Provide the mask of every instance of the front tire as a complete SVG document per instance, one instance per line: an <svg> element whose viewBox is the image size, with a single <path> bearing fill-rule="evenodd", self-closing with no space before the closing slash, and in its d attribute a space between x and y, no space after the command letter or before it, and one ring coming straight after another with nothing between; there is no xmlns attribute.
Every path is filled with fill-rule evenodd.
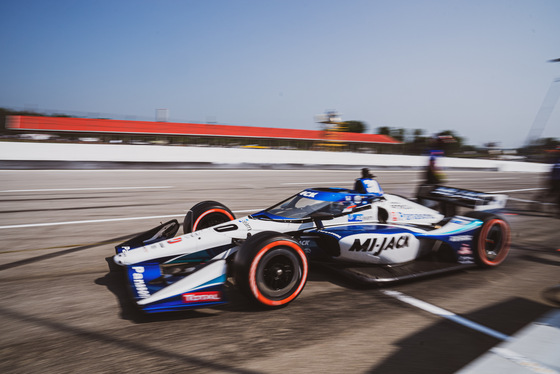
<svg viewBox="0 0 560 374"><path fill-rule="evenodd" d="M478 212L474 211L466 214L466 216L482 220L483 224L478 232L474 237L473 244L476 263L481 267L496 267L502 263L508 255L510 247L510 228L508 223L497 215L485 212Z"/></svg>
<svg viewBox="0 0 560 374"><path fill-rule="evenodd" d="M234 214L224 205L215 201L203 201L193 206L186 216L183 225L183 230L185 234L234 220L235 218Z"/></svg>
<svg viewBox="0 0 560 374"><path fill-rule="evenodd" d="M266 231L257 234L247 239L237 253L234 260L234 279L239 289L253 301L266 308L279 308L285 306L295 299L302 291L306 283L308 271L308 265L306 255L296 240L287 235L274 232Z"/></svg>

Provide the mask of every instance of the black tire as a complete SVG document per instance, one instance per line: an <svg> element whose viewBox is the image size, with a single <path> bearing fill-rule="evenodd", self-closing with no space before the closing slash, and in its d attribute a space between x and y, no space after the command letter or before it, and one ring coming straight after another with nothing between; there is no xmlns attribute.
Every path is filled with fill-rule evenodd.
<svg viewBox="0 0 560 374"><path fill-rule="evenodd" d="M477 264L481 267L495 267L501 264L508 255L510 247L510 228L508 223L497 215L485 212L472 211L464 215L481 220L483 224L480 229L475 235L473 239L473 250Z"/></svg>
<svg viewBox="0 0 560 374"><path fill-rule="evenodd" d="M235 282L240 290L258 305L268 308L278 308L286 306L300 294L306 283L308 271L308 265L306 255L296 240L287 235L269 231L265 231L248 238L236 254L233 265L233 274Z"/></svg>
<svg viewBox="0 0 560 374"><path fill-rule="evenodd" d="M226 222L236 219L234 215L225 205L215 201L203 201L193 206L186 216L183 225L183 230L185 234L220 224Z"/></svg>

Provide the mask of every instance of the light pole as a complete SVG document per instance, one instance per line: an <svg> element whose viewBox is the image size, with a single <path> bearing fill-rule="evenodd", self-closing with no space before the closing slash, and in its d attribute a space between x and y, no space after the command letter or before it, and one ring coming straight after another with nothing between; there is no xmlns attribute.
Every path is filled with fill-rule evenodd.
<svg viewBox="0 0 560 374"><path fill-rule="evenodd" d="M552 82L534 121L525 142L525 146L530 146L532 142L540 138L553 111L560 96L560 78L555 78ZM560 62L560 58L554 59L547 61L553 63Z"/></svg>
<svg viewBox="0 0 560 374"><path fill-rule="evenodd" d="M156 122L166 122L168 121L169 111L168 109L156 109Z"/></svg>

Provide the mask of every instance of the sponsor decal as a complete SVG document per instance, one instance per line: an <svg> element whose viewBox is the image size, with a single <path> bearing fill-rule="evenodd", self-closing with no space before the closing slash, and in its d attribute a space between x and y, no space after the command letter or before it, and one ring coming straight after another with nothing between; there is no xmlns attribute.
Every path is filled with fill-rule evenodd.
<svg viewBox="0 0 560 374"><path fill-rule="evenodd" d="M318 193L318 192L303 191L298 195L310 198L315 198Z"/></svg>
<svg viewBox="0 0 560 374"><path fill-rule="evenodd" d="M473 264L474 262L472 257L470 256L459 256L458 258L458 262L461 264Z"/></svg>
<svg viewBox="0 0 560 374"><path fill-rule="evenodd" d="M398 212L398 213L400 220L407 220L405 221L414 220L433 219L433 215L426 213L406 213Z"/></svg>
<svg viewBox="0 0 560 374"><path fill-rule="evenodd" d="M150 296L150 294L147 287L145 283L143 274L145 269L141 266L135 266L131 268L135 271L132 274L132 280L137 293L140 298L146 298Z"/></svg>
<svg viewBox="0 0 560 374"><path fill-rule="evenodd" d="M472 251L470 245L465 243L464 244L463 243L457 253L460 255L464 256L465 255L472 255Z"/></svg>
<svg viewBox="0 0 560 374"><path fill-rule="evenodd" d="M333 236L338 239L341 239L342 237L341 235L331 232L322 230L318 230L318 232L326 234Z"/></svg>
<svg viewBox="0 0 560 374"><path fill-rule="evenodd" d="M431 194L446 197L458 198L467 200L478 201L483 201L486 194L484 193L454 188L448 187L439 187L431 192Z"/></svg>
<svg viewBox="0 0 560 374"><path fill-rule="evenodd" d="M183 303L190 303L211 302L216 302L222 300L222 296L220 291L210 291L208 292L198 292L182 294L182 299Z"/></svg>
<svg viewBox="0 0 560 374"><path fill-rule="evenodd" d="M311 247L313 247L314 241L310 239L301 239L300 238L299 243L303 250L307 255L311 255L313 251Z"/></svg>
<svg viewBox="0 0 560 374"><path fill-rule="evenodd" d="M356 204L360 204L362 201L362 197L360 195L356 195L355 197L354 195L354 203Z"/></svg>
<svg viewBox="0 0 560 374"><path fill-rule="evenodd" d="M375 237L366 239L363 243L359 238L355 239L353 244L349 249L349 251L362 252L373 252L374 257L378 255L383 251L393 249L398 249L405 248L409 247L409 235L402 235L397 237L395 236L390 237L385 235L381 241L381 237Z"/></svg>
<svg viewBox="0 0 560 374"><path fill-rule="evenodd" d="M362 222L363 220L363 214L349 214L348 217L348 222Z"/></svg>
<svg viewBox="0 0 560 374"><path fill-rule="evenodd" d="M172 244L174 244L182 241L182 238L180 237L176 237L178 238L174 238L167 241L167 243Z"/></svg>
<svg viewBox="0 0 560 374"><path fill-rule="evenodd" d="M459 236L454 236L450 237L450 241L453 242L470 241L472 241L473 238L472 235L457 235Z"/></svg>
<svg viewBox="0 0 560 374"><path fill-rule="evenodd" d="M400 203L393 202L390 204L392 208L397 209L402 209L406 210L408 209L412 209L412 207L408 205Z"/></svg>
<svg viewBox="0 0 560 374"><path fill-rule="evenodd" d="M241 221L245 226L248 231L251 231L252 230L251 226L248 221L248 219L243 220Z"/></svg>
<svg viewBox="0 0 560 374"><path fill-rule="evenodd" d="M480 196L484 196L486 194L482 192L471 191L467 190L462 190L458 188L448 187L437 187L432 193L436 195L449 196L466 198L476 200L480 200Z"/></svg>

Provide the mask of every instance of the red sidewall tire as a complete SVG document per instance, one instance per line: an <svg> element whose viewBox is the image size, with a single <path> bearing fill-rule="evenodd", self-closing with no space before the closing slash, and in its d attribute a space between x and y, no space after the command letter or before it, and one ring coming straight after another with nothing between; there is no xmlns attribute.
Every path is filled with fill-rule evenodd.
<svg viewBox="0 0 560 374"><path fill-rule="evenodd" d="M234 214L224 205L215 201L203 201L193 206L187 214L184 220L183 227L183 231L185 234L223 223L235 220Z"/></svg>
<svg viewBox="0 0 560 374"><path fill-rule="evenodd" d="M234 220L235 218L232 213L227 210L219 208L215 208L217 209L210 209L202 213L195 221L193 225L193 231L197 231L200 224L203 220L204 218L209 216L211 214L219 214L224 216L228 218L229 221Z"/></svg>
<svg viewBox="0 0 560 374"><path fill-rule="evenodd" d="M251 264L249 271L249 284L251 292L257 301L264 305L275 307L286 305L293 300L300 294L304 287L307 279L308 267L306 255L300 247L292 241L281 240L279 241L274 241L262 248L256 255ZM265 254L269 253L279 246L285 246L295 251L301 264L301 277L296 283L296 289L285 297L279 300L272 299L264 295L258 287L257 278L257 270L261 261Z"/></svg>
<svg viewBox="0 0 560 374"><path fill-rule="evenodd" d="M508 254L510 245L510 227L505 221L499 218L490 218L484 222L478 235L476 242L476 257L482 267L495 267L499 265L504 261ZM491 250L497 251L496 257L491 259L487 255L489 238L489 234L497 225L501 231L501 235L499 248L494 248Z"/></svg>
<svg viewBox="0 0 560 374"><path fill-rule="evenodd" d="M270 231L264 231L249 237L236 253L233 263L233 276L237 287L254 303L264 308L279 308L285 306L294 300L302 291L306 283L308 274L308 261L305 253L296 240L288 235Z"/></svg>

